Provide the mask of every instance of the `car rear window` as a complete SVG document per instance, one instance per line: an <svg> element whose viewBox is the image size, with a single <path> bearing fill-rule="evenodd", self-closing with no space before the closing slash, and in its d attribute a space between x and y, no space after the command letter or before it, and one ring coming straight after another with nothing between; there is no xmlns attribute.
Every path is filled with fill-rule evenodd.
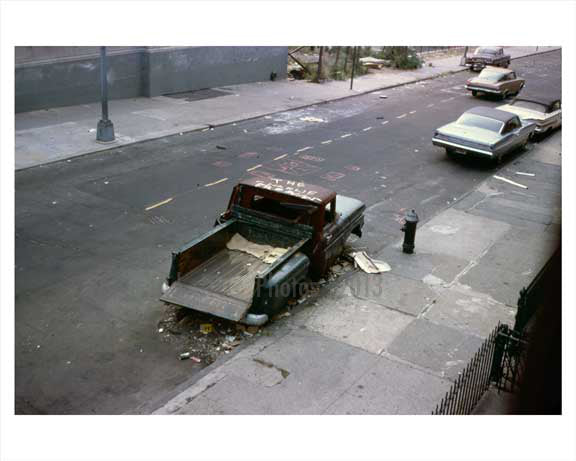
<svg viewBox="0 0 576 461"><path fill-rule="evenodd" d="M517 100L511 103L511 105L518 107L525 108L531 110L537 111L543 113L545 113L547 109L547 106L543 104L531 101Z"/></svg>
<svg viewBox="0 0 576 461"><path fill-rule="evenodd" d="M478 78L484 80L495 82L497 82L503 77L503 73L495 72L491 70L484 70L479 74Z"/></svg>
<svg viewBox="0 0 576 461"><path fill-rule="evenodd" d="M488 48L478 48L477 50L476 48L475 54L496 54L496 50Z"/></svg>
<svg viewBox="0 0 576 461"><path fill-rule="evenodd" d="M499 132L503 124L502 122L486 117L473 114L465 113L456 121L460 124L480 128L485 129L490 131Z"/></svg>

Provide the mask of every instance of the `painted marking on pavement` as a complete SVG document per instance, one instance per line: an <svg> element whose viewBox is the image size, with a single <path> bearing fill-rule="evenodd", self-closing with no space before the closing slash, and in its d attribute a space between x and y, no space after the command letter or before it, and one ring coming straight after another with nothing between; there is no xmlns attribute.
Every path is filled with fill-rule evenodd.
<svg viewBox="0 0 576 461"><path fill-rule="evenodd" d="M413 114L417 112L415 109L414 111L410 111L409 114Z"/></svg>
<svg viewBox="0 0 576 461"><path fill-rule="evenodd" d="M352 136L352 134L350 133L346 134L339 136L342 138L346 138L350 136Z"/></svg>
<svg viewBox="0 0 576 461"><path fill-rule="evenodd" d="M259 164L246 170L247 171L252 171L258 168L262 167L262 164Z"/></svg>
<svg viewBox="0 0 576 461"><path fill-rule="evenodd" d="M380 124L385 125L390 122L388 121L384 121Z"/></svg>
<svg viewBox="0 0 576 461"><path fill-rule="evenodd" d="M401 119L407 116L407 114L405 113L401 115L396 117L397 119Z"/></svg>
<svg viewBox="0 0 576 461"><path fill-rule="evenodd" d="M274 158L274 160L279 160L286 157L287 155L288 157L288 154L285 154L281 155L277 157Z"/></svg>
<svg viewBox="0 0 576 461"><path fill-rule="evenodd" d="M219 184L220 183L224 182L228 180L228 178L223 178L219 180L211 183L205 184L204 187L208 187Z"/></svg>
<svg viewBox="0 0 576 461"><path fill-rule="evenodd" d="M171 202L173 199L173 197L172 197L165 200L152 205L146 208L145 211L148 211L166 204Z"/></svg>
<svg viewBox="0 0 576 461"><path fill-rule="evenodd" d="M361 130L365 132L371 130L372 129L371 125L370 127L364 128L365 129Z"/></svg>
<svg viewBox="0 0 576 461"><path fill-rule="evenodd" d="M321 144L328 144L334 142L331 140L328 140L321 142Z"/></svg>
<svg viewBox="0 0 576 461"><path fill-rule="evenodd" d="M302 152L313 148L312 146L308 146L297 150L297 152Z"/></svg>

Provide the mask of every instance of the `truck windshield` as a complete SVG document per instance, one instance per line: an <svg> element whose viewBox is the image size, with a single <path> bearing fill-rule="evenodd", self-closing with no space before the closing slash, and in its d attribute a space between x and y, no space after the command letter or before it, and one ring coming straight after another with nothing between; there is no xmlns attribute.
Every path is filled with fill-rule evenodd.
<svg viewBox="0 0 576 461"><path fill-rule="evenodd" d="M457 123L463 125L480 128L499 133L503 123L497 120L492 119L487 117L481 116L474 114L465 113L458 119Z"/></svg>

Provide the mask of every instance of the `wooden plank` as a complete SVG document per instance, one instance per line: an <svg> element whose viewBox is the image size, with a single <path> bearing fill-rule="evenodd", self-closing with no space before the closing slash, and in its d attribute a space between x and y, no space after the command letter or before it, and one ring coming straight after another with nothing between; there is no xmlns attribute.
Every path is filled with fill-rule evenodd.
<svg viewBox="0 0 576 461"><path fill-rule="evenodd" d="M244 317L250 306L250 303L239 300L193 286L184 284L177 281L170 288L160 299L166 302L210 314L233 321L239 321Z"/></svg>

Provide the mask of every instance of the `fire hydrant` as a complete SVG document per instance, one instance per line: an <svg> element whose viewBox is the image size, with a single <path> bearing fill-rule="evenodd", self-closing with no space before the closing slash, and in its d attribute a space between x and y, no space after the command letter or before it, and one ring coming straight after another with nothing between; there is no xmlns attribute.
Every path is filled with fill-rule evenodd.
<svg viewBox="0 0 576 461"><path fill-rule="evenodd" d="M419 219L414 209L406 213L404 219L405 223L401 230L405 233L404 237L403 248L404 253L412 254L414 250L415 246L415 240L416 230Z"/></svg>

